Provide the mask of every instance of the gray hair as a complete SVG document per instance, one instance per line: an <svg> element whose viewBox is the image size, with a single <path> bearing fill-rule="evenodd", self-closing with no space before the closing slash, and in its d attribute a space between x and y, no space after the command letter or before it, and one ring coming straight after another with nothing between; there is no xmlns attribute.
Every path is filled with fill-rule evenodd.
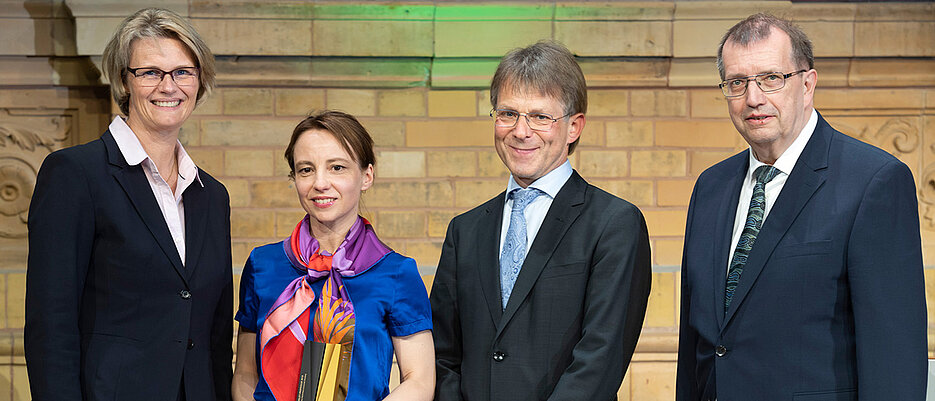
<svg viewBox="0 0 935 401"><path fill-rule="evenodd" d="M721 79L725 79L725 73L722 55L724 45L728 41L744 46L768 38L771 32L771 28L774 27L784 32L789 36L792 47L792 58L798 68L814 69L814 60L812 44L806 34L796 25L788 20L776 17L772 15L763 13L758 13L750 16L730 28L720 41L717 54L717 66Z"/></svg>

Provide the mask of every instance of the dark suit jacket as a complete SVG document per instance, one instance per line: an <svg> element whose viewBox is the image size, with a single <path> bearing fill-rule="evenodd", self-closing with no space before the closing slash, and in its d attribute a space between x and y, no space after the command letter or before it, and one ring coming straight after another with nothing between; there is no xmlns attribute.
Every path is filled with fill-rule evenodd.
<svg viewBox="0 0 935 401"><path fill-rule="evenodd" d="M646 226L640 211L633 205L590 185L575 172L556 196L528 253L505 310L501 309L498 252L505 193L500 194L484 204L455 218L450 223L430 298L432 309L437 362L436 401L461 400L614 400L640 333L651 282L650 250Z"/></svg>
<svg viewBox="0 0 935 401"><path fill-rule="evenodd" d="M51 153L40 168L29 214L29 247L26 292L25 350L31 391L34 400L176 400L183 377L188 401L230 399L232 322L232 288L229 196L224 186L203 171L198 171L204 188L196 181L184 191L186 258L184 267L141 165L128 166L109 130L97 141Z"/></svg>
<svg viewBox="0 0 935 401"><path fill-rule="evenodd" d="M926 382L926 317L918 211L913 175L905 165L887 153L833 130L822 117L795 165L755 241L729 309L724 311L724 293L732 230L738 203L740 188L749 165L747 150L706 170L697 180L689 209L682 265L682 295L677 388L677 400L708 400L716 394L718 400L923 400Z"/></svg>

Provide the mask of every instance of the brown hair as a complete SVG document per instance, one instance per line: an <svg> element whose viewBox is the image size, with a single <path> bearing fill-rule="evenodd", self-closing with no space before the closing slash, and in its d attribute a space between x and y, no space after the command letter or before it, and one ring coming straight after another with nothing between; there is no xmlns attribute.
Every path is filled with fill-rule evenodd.
<svg viewBox="0 0 935 401"><path fill-rule="evenodd" d="M131 56L132 44L135 40L145 38L164 38L177 39L183 43L195 60L198 69L199 87L196 98L198 105L210 94L215 85L215 65L214 57L206 44L191 24L184 18L172 11L158 8L147 8L139 11L123 20L104 49L102 57L102 70L109 83L112 96L124 115L129 115L129 94L124 86L124 81Z"/></svg>
<svg viewBox="0 0 935 401"><path fill-rule="evenodd" d="M490 100L492 107L496 107L501 90L527 91L531 90L558 100L562 103L566 115L587 112L587 87L583 72L570 51L560 43L546 39L529 46L512 50L503 57L492 79L490 89ZM579 140L568 145L568 153L572 154Z"/></svg>
<svg viewBox="0 0 935 401"><path fill-rule="evenodd" d="M365 169L369 165L375 165L375 158L373 148L373 141L370 135L357 119L351 115L340 111L332 110L325 110L318 112L312 113L295 127L285 152L284 156L290 167L290 177L294 177L295 170L294 159L295 144L303 133L310 130L323 130L334 136L344 149L359 165L361 169Z"/></svg>
<svg viewBox="0 0 935 401"><path fill-rule="evenodd" d="M774 27L786 33L790 38L792 50L792 58L798 68L814 69L814 60L812 44L806 34L796 25L788 20L776 17L772 15L763 13L756 13L736 24L727 31L720 42L717 53L717 66L721 79L725 79L725 73L722 55L724 45L728 41L744 46L768 38L771 32L771 28Z"/></svg>

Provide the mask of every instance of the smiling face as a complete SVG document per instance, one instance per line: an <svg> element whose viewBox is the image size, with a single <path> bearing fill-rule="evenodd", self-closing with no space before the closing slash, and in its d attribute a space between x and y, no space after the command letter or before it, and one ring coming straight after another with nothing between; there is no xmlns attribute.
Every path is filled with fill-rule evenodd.
<svg viewBox="0 0 935 401"><path fill-rule="evenodd" d="M525 118L520 117L513 128L494 127L495 143L496 151L519 185L524 188L561 165L568 158L568 145L579 137L585 123L585 116L579 113L558 120L547 131L531 130ZM513 88L507 88L499 96L496 109L508 109L523 113L545 113L557 118L565 114L563 106L559 100L541 94L529 93Z"/></svg>
<svg viewBox="0 0 935 401"><path fill-rule="evenodd" d="M162 135L168 134L177 136L182 125L191 114L195 107L199 86L197 78L191 86L178 86L170 76L164 76L161 82L155 87L145 87L140 84L142 80L127 71L124 80L129 97L129 113L126 124L138 135L145 132ZM130 68L156 68L165 71L171 71L183 67L196 67L196 62L186 47L180 40L169 38L142 38L134 41L131 46Z"/></svg>
<svg viewBox="0 0 935 401"><path fill-rule="evenodd" d="M361 169L357 160L346 151L332 134L326 131L314 129L303 132L296 141L294 149L294 175L295 185L301 205L309 215L313 237L321 238L320 230L325 229L332 232L346 233L356 220L359 210L359 202L362 192L370 187L373 181L373 165Z"/></svg>
<svg viewBox="0 0 935 401"><path fill-rule="evenodd" d="M791 76L785 80L785 86L776 92L764 93L752 79L748 84L746 94L740 97L727 99L731 119L736 128L753 150L758 160L771 165L792 144L809 119L817 76L816 70L809 70L804 73ZM793 60L791 41L786 33L774 27L767 38L743 46L729 40L723 46L723 60L726 79L749 76L772 72L790 73L800 69Z"/></svg>

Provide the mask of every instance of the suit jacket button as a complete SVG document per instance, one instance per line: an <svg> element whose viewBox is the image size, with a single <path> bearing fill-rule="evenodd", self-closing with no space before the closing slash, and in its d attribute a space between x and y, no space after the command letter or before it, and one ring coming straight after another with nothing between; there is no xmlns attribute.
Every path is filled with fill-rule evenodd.
<svg viewBox="0 0 935 401"><path fill-rule="evenodd" d="M193 341L190 339L189 338L187 345L187 349L191 350L192 348L193 350L194 345Z"/></svg>
<svg viewBox="0 0 935 401"><path fill-rule="evenodd" d="M497 362L501 362L505 359L506 355L503 352L497 351L493 353L493 355L492 359Z"/></svg>
<svg viewBox="0 0 935 401"><path fill-rule="evenodd" d="M723 357L727 352L728 351L726 347L722 345L718 345L715 349L715 354L719 357Z"/></svg>
<svg viewBox="0 0 935 401"><path fill-rule="evenodd" d="M191 298L191 293L187 290L181 290L179 293L179 294L182 299L186 299L186 300Z"/></svg>

